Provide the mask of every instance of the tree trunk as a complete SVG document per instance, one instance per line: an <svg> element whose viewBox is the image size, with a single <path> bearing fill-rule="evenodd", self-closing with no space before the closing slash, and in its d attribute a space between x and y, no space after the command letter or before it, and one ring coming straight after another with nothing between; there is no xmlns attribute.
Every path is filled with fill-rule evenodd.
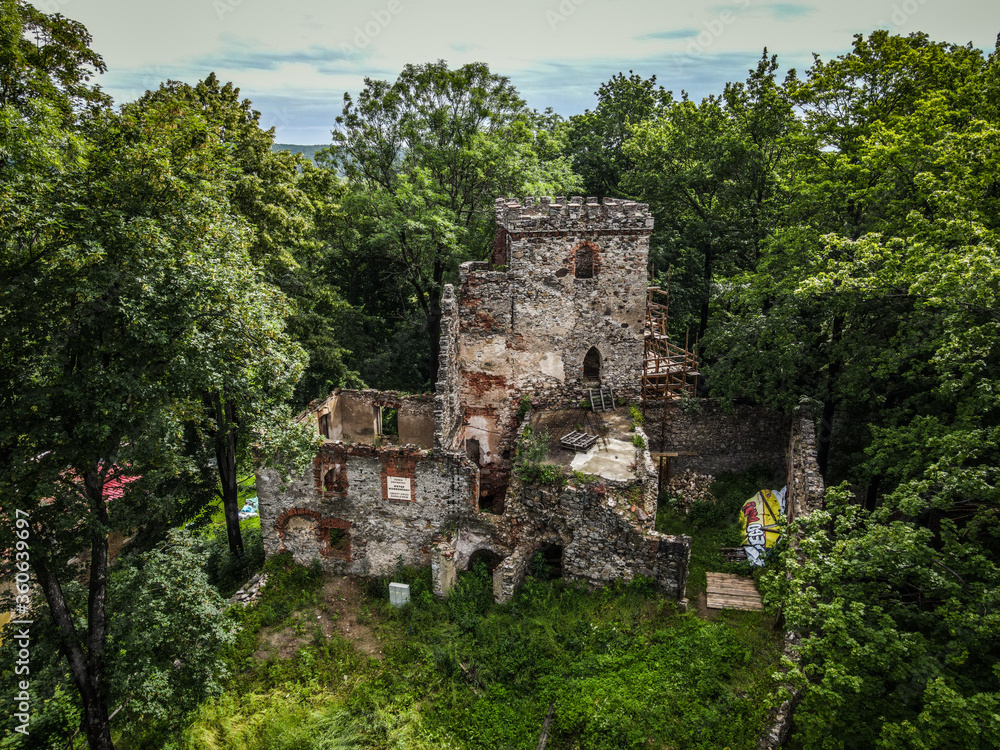
<svg viewBox="0 0 1000 750"><path fill-rule="evenodd" d="M75 626L58 578L50 569L42 552L33 552L33 567L48 604L59 634L60 647L69 664L72 679L80 695L84 711L83 724L90 750L113 750L104 684L104 650L106 638L106 606L108 559L108 546L106 532L108 515L103 493L104 480L99 468L86 473L84 484L94 519L92 532L89 583L88 618L85 650Z"/></svg>
<svg viewBox="0 0 1000 750"><path fill-rule="evenodd" d="M212 397L216 423L215 451L221 486L221 490L230 552L235 557L241 557L244 551L239 520L238 485L236 450L236 426L234 405L231 398L223 398L223 394L216 392Z"/></svg>

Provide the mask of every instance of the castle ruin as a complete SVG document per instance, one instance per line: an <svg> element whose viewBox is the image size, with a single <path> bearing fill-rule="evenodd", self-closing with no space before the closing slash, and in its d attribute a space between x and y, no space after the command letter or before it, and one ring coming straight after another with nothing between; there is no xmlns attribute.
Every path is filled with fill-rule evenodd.
<svg viewBox="0 0 1000 750"><path fill-rule="evenodd" d="M668 437L632 424L625 405L638 405L642 396L647 322L647 263L653 220L645 203L563 197L496 201L496 242L490 262L463 263L457 288L445 286L438 381L434 395L402 396L391 392L338 390L310 407L299 419L312 423L324 440L307 474L284 480L273 468L258 471L261 525L267 555L290 550L298 563L318 559L329 572L364 575L390 574L398 563L432 567L435 592L444 597L459 572L481 559L492 568L495 600L508 601L538 552L565 578L597 585L641 575L654 579L663 594L684 597L691 540L655 532L658 470L652 458L675 457L701 469L800 466L789 457L792 420L760 410L726 413L707 403L696 411L676 409L666 400L657 405L657 424L671 425ZM543 484L514 472L518 447L532 441L549 470ZM569 447L562 439L571 434L590 439L593 445Z"/></svg>

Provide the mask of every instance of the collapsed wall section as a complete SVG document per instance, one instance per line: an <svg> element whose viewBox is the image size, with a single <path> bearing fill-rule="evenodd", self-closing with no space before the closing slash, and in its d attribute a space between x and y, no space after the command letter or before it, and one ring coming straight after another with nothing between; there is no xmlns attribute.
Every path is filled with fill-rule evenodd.
<svg viewBox="0 0 1000 750"><path fill-rule="evenodd" d="M320 435L327 440L360 443L390 442L401 445L412 445L422 448L432 448L435 443L435 399L431 394L403 395L390 391L336 389L330 396L311 405L309 410L299 417L300 421L311 421ZM389 427L386 420L390 413L394 414L395 426Z"/></svg>

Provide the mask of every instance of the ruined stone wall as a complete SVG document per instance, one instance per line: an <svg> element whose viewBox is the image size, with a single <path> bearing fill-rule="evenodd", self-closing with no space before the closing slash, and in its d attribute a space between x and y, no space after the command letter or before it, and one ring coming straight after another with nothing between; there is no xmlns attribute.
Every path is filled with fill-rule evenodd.
<svg viewBox="0 0 1000 750"><path fill-rule="evenodd" d="M821 508L825 485L818 466L814 418L811 409L800 407L792 418L788 441L787 460L788 489L786 497L787 519L790 522L815 510Z"/></svg>
<svg viewBox="0 0 1000 750"><path fill-rule="evenodd" d="M728 412L719 402L709 399L667 402L665 424L663 420L662 401L647 405L644 429L649 437L653 452L674 452L681 455L669 458L671 473L690 470L715 476L725 472L736 472L759 466L771 468L777 473L785 471L790 417L762 407L741 405Z"/></svg>
<svg viewBox="0 0 1000 750"><path fill-rule="evenodd" d="M270 556L288 549L299 563L307 564L316 558L331 572L369 575L391 573L399 559L410 565L429 565L434 536L450 525L461 524L477 527L478 471L464 456L392 446L376 448L368 445L323 444L308 474L284 481L275 469L259 469L257 481L265 553ZM409 499L396 499L391 496L403 494L395 480L409 480Z"/></svg>
<svg viewBox="0 0 1000 750"><path fill-rule="evenodd" d="M336 389L330 396L311 405L310 410L299 416L300 421L311 420L319 433L329 440L334 441L374 443L379 425L379 411L382 407L397 410L398 436L385 436L401 445L411 444L424 448L433 447L435 438L435 400L430 394L404 396L392 391L379 391L371 389L355 390Z"/></svg>
<svg viewBox="0 0 1000 750"><path fill-rule="evenodd" d="M519 537L528 539L533 546L543 542L559 544L563 549L563 577L596 585L604 585L614 580L630 580L639 575L655 579L661 592L681 599L685 591L691 542L688 537L662 535L652 529L655 519L655 506L645 507L646 490L640 481L622 484L607 482L569 484L562 488L522 486L516 479L510 489L521 497L512 513Z"/></svg>
<svg viewBox="0 0 1000 750"><path fill-rule="evenodd" d="M565 470L568 480L565 485L527 485L514 476L508 494L510 500L507 512L518 551L527 548L533 552L542 542L562 546L563 577L594 585L604 585L614 580L630 580L639 575L655 579L661 591L669 596L684 598L690 554L690 538L683 536L667 536L654 531L657 505L656 492L657 479L648 448L635 446L635 479L618 481L596 476L584 481ZM503 572L495 574L494 589L507 595L520 581L526 568L515 560L506 562ZM531 420L530 413L519 426L518 437ZM646 439L640 427L635 432Z"/></svg>
<svg viewBox="0 0 1000 750"><path fill-rule="evenodd" d="M504 603L511 600L516 590L524 581L532 558L539 547L538 543L530 543L517 548L511 555L506 558L494 572L493 579L493 586L494 600L499 603Z"/></svg>
<svg viewBox="0 0 1000 750"><path fill-rule="evenodd" d="M562 198L497 202L497 221L508 237L509 277L513 292L510 343L518 388L542 399L551 393L587 387L582 364L592 346L600 353L600 378L625 396L637 394L642 356L649 237L653 221L646 205L607 198L602 205L594 199ZM586 256L590 277L578 278L581 256Z"/></svg>
<svg viewBox="0 0 1000 750"><path fill-rule="evenodd" d="M435 396L435 448L443 450L457 450L459 446L462 419L461 398L458 388L460 360L458 356L459 338L459 321L453 285L448 284L444 288L441 302L442 314L439 362Z"/></svg>
<svg viewBox="0 0 1000 750"><path fill-rule="evenodd" d="M649 236L653 222L646 205L606 199L603 204L578 198L498 200L496 210L498 231L493 263L463 263L457 289L446 288L437 392L438 441L443 448L466 451L482 468L483 500L502 510L509 471L520 396L527 395L536 403L579 402L597 380L584 378L584 360L593 348L599 353L601 382L612 386L622 398L636 397L639 385ZM588 277L579 278L584 261Z"/></svg>

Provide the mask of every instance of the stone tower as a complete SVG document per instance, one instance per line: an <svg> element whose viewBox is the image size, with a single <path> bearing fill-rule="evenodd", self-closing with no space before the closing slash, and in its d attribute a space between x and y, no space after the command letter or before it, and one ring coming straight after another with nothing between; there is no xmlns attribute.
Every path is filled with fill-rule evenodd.
<svg viewBox="0 0 1000 750"><path fill-rule="evenodd" d="M529 396L536 404L577 404L592 387L610 386L617 395L637 399L640 389L649 241L653 220L645 203L561 197L496 201L497 232L492 263L463 263L458 290L446 290L444 301L446 317L442 340L438 387L440 447L458 449L472 441L481 467L500 460L520 396Z"/></svg>

